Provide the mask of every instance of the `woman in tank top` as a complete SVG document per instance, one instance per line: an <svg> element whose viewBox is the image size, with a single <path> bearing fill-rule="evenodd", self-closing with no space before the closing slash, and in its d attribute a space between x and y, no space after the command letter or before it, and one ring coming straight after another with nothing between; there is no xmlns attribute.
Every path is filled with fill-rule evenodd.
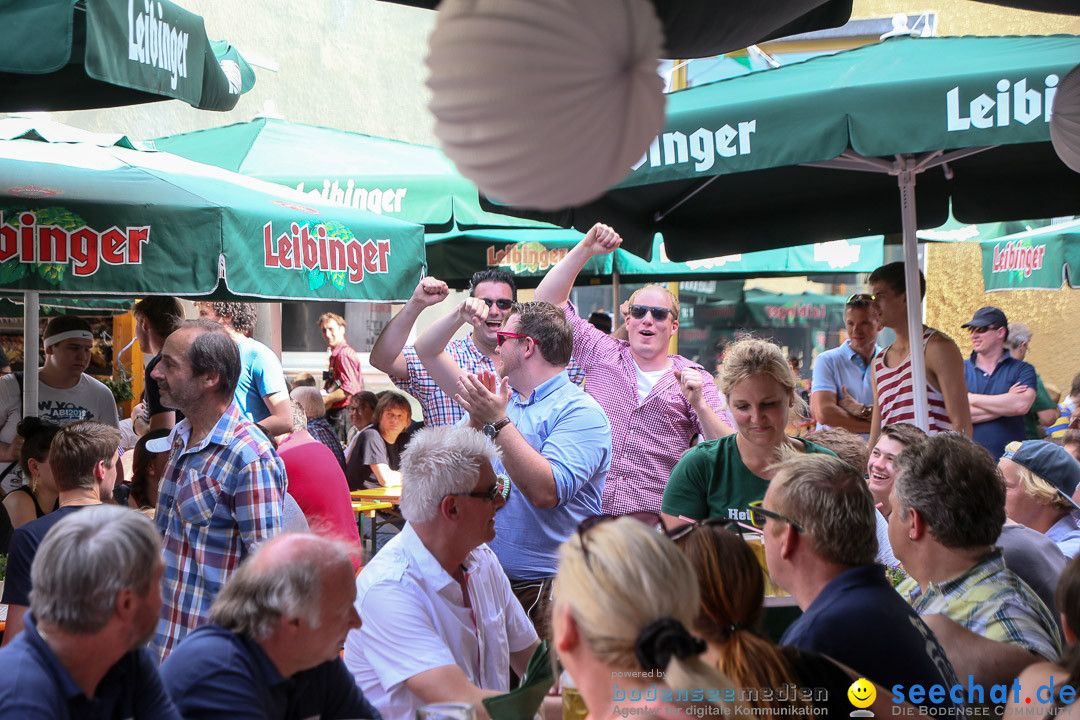
<svg viewBox="0 0 1080 720"><path fill-rule="evenodd" d="M14 529L55 510L57 506L58 493L48 461L49 448L54 437L59 430L59 426L44 422L35 416L19 421L17 432L24 440L20 453L20 466L29 483L11 492L3 501Z"/></svg>

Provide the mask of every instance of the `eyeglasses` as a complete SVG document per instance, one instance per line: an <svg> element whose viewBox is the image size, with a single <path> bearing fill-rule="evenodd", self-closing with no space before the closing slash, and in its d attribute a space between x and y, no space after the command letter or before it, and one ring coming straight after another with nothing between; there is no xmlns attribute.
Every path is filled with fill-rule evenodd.
<svg viewBox="0 0 1080 720"><path fill-rule="evenodd" d="M513 307L514 301L506 298L493 299L489 298L480 298L489 308L495 305L501 310L506 311Z"/></svg>
<svg viewBox="0 0 1080 720"><path fill-rule="evenodd" d="M873 298L870 294L864 293L857 293L849 296L846 301L846 306L853 307L863 307L872 304Z"/></svg>
<svg viewBox="0 0 1080 720"><path fill-rule="evenodd" d="M647 313L651 313L653 319L658 322L664 322L673 311L668 308L652 306L638 305L629 305L629 314L635 319L639 320L644 318Z"/></svg>
<svg viewBox="0 0 1080 720"><path fill-rule="evenodd" d="M654 528L657 532L664 533L665 527L661 516L657 513L646 511L640 511L621 515L600 515L588 517L579 523L577 530L579 541L586 564L591 570L591 566L585 536L590 529L600 524L618 519L622 517L629 517Z"/></svg>
<svg viewBox="0 0 1080 720"><path fill-rule="evenodd" d="M528 338L531 339L529 335L506 331L496 331L497 341L497 345L501 347L508 339L524 339Z"/></svg>
<svg viewBox="0 0 1080 720"><path fill-rule="evenodd" d="M510 478L504 474L499 474L495 483L487 490L482 492L452 493L448 495L457 496L465 496L494 501L500 498L504 500L508 497L510 491L511 483Z"/></svg>
<svg viewBox="0 0 1080 720"><path fill-rule="evenodd" d="M970 334L982 334L989 331L995 331L1001 328L999 326L992 325L984 327L969 327Z"/></svg>
<svg viewBox="0 0 1080 720"><path fill-rule="evenodd" d="M805 528L799 523L784 515L765 508L761 506L762 501L755 501L748 506L751 524L755 527L763 529L767 518L788 523L798 532L805 532Z"/></svg>
<svg viewBox="0 0 1080 720"><path fill-rule="evenodd" d="M692 523L675 528L666 532L667 536L673 541L678 541L688 536L696 529L718 526L725 527L742 536L742 529L736 520L725 517L713 517L699 520Z"/></svg>

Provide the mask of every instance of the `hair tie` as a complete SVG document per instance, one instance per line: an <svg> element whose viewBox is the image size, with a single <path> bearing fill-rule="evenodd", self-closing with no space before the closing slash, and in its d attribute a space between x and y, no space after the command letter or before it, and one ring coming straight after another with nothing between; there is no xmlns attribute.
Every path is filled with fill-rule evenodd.
<svg viewBox="0 0 1080 720"><path fill-rule="evenodd" d="M666 670L672 656L682 659L692 656L700 655L707 647L705 642L691 635L680 621L669 617L655 621L642 630L634 645L635 656L645 671Z"/></svg>
<svg viewBox="0 0 1080 720"><path fill-rule="evenodd" d="M737 632L748 629L748 626L741 622L737 622L729 625L725 630L728 639L732 636Z"/></svg>

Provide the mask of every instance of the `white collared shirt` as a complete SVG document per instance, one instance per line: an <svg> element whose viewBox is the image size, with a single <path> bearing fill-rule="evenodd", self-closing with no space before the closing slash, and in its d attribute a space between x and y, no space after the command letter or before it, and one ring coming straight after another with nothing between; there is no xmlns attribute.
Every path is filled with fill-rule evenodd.
<svg viewBox="0 0 1080 720"><path fill-rule="evenodd" d="M484 544L473 550L464 561L471 607L466 609L460 584L450 576L427 549L409 524L371 560L358 577L356 607L364 625L350 632L345 645L344 660L366 697L387 720L412 720L423 702L404 685L407 679L425 671L449 665L458 665L472 684L484 689L506 692L509 688L509 653L524 650L537 641L537 635L515 595L494 553Z"/></svg>

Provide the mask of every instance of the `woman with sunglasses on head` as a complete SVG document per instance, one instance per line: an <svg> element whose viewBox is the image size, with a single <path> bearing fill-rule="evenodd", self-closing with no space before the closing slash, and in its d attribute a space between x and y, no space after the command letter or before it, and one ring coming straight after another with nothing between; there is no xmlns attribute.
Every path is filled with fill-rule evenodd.
<svg viewBox="0 0 1080 720"><path fill-rule="evenodd" d="M846 693L859 674L826 656L791 646L777 646L760 634L764 610L764 575L756 555L738 533L738 524L726 518L715 518L684 526L670 535L691 563L701 589L701 604L692 630L708 644L702 659L728 675L738 688L782 688L794 685L801 689L794 698L748 701L755 708L775 708L791 705L815 705L827 707L829 716L847 716L852 708ZM877 686L877 703L873 710L884 715L892 715L894 705L885 689ZM827 691L823 697L815 693L820 687Z"/></svg>
<svg viewBox="0 0 1080 720"><path fill-rule="evenodd" d="M29 522L50 513L56 509L59 495L48 460L51 442L61 427L43 421L36 417L27 417L18 422L17 434L24 439L20 452L19 464L28 484L15 489L4 498L3 503L11 520L12 528L16 529Z"/></svg>
<svg viewBox="0 0 1080 720"><path fill-rule="evenodd" d="M699 595L698 582L684 555L656 529L627 516L583 527L561 546L559 569L553 585L553 642L562 664L574 681L593 719L611 717L617 708L621 715L649 713L668 716L734 713L735 704L724 701L725 692L734 697L738 691L724 674L701 661L705 644L688 632L698 610ZM674 689L701 690L706 700L686 702L674 700Z"/></svg>
<svg viewBox="0 0 1080 720"><path fill-rule="evenodd" d="M797 408L805 403L796 395L796 382L786 359L777 345L760 339L748 338L732 344L726 352L720 375L720 389L725 396L737 430L735 434L699 444L687 452L675 467L663 495L662 512L666 527L672 529L692 521L712 517L748 520L748 504L762 499L773 475L772 467L785 452L834 453L808 440L789 437L786 433L787 424L798 417Z"/></svg>

